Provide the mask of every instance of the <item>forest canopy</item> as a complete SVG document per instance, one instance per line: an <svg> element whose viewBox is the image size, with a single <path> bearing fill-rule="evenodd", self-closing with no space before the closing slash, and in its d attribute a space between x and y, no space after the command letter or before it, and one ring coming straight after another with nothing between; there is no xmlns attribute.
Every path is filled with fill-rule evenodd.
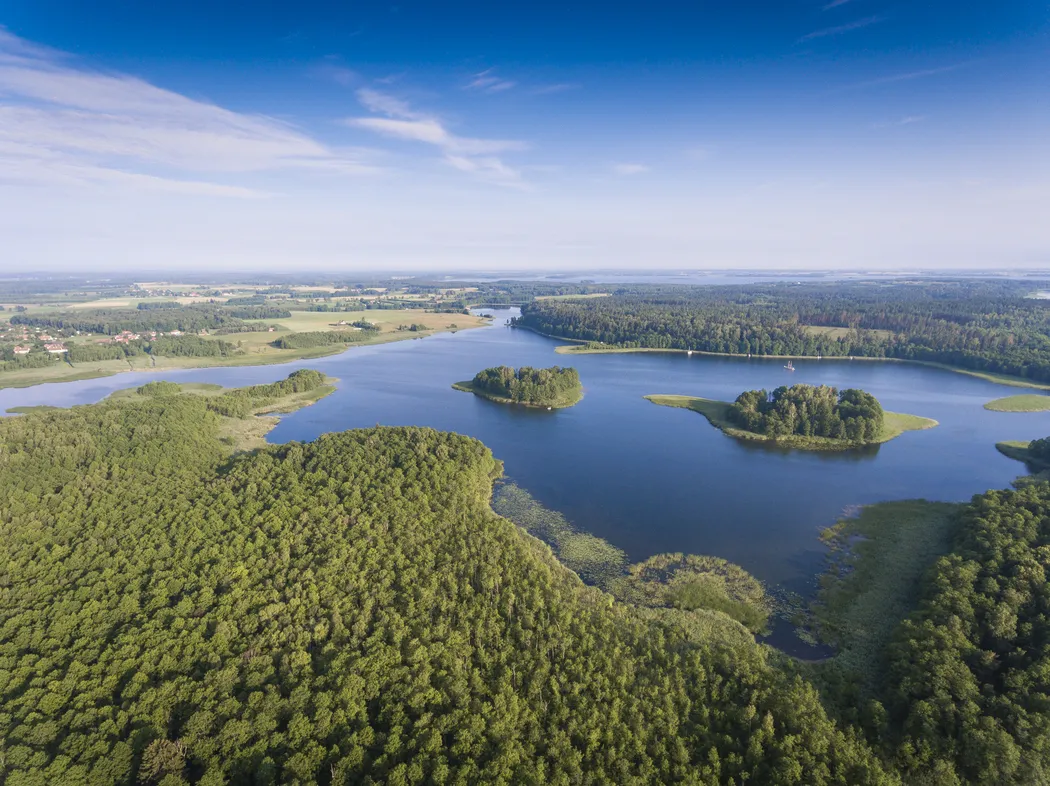
<svg viewBox="0 0 1050 786"><path fill-rule="evenodd" d="M706 641L673 622L676 608L634 610L587 586L553 559L548 548L490 510L488 498L501 466L477 440L422 428L378 428L326 435L309 444L291 443L234 455L218 437L227 418L220 400L259 399L322 382L317 372L298 372L287 381L214 395L187 395L151 382L139 396L0 420L0 728L4 744L0 776L8 786L58 784L321 784L514 782L528 784L637 783L897 784L870 746L828 718L813 687L776 669L765 650L752 642ZM675 606L705 601L689 581Z"/></svg>
<svg viewBox="0 0 1050 786"><path fill-rule="evenodd" d="M789 387L781 386L770 393L765 390L752 390L740 394L728 411L729 418L741 428L755 433L773 437L793 435L805 437L820 437L853 442L877 442L883 433L884 413L878 401L869 393L856 389L839 390L825 385L813 386L800 384Z"/></svg>

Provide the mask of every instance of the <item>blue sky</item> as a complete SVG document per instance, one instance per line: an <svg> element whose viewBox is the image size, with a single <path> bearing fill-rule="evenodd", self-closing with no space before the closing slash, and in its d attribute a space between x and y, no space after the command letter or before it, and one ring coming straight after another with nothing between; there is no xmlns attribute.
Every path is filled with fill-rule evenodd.
<svg viewBox="0 0 1050 786"><path fill-rule="evenodd" d="M1050 248L1050 6L1045 2L839 0L607 3L392 3L5 0L0 8L0 267L12 270L121 268L416 269L832 267L870 269L1049 266Z"/></svg>

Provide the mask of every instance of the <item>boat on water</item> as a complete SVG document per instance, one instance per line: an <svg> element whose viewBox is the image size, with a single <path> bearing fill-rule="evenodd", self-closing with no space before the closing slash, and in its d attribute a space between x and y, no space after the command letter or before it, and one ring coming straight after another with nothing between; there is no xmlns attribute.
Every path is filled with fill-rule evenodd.
<svg viewBox="0 0 1050 786"><path fill-rule="evenodd" d="M795 367L794 367L792 362L788 360L788 362L784 367L787 371L793 372L795 371Z"/></svg>

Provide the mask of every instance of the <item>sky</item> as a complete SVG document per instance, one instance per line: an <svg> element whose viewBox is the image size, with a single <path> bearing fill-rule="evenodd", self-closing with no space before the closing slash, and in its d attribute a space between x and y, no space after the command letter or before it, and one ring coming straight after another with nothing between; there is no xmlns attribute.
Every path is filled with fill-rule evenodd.
<svg viewBox="0 0 1050 786"><path fill-rule="evenodd" d="M607 2L349 2L243 0L0 0L0 269L7 272L133 270L344 271L584 269L998 269L1050 267L1050 3L1024 0L759 0Z"/></svg>

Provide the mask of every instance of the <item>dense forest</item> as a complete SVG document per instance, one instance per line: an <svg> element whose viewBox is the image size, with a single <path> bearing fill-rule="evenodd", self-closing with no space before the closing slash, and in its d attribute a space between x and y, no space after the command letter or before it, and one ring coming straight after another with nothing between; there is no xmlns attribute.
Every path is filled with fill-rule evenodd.
<svg viewBox="0 0 1050 786"><path fill-rule="evenodd" d="M324 436L312 443L275 446L233 457L217 435L224 419L214 400L265 395L271 385L220 396L179 394L161 382L135 398L0 420L0 730L4 745L0 777L9 786L60 784L179 784L652 783L899 784L868 745L827 717L814 688L777 670L762 647L702 640L668 618L616 604L556 562L547 547L491 512L488 498L501 466L479 441L421 428L377 428ZM300 371L290 384L311 383Z"/></svg>
<svg viewBox="0 0 1050 786"><path fill-rule="evenodd" d="M525 367L516 369L506 366L500 366L479 371L470 384L474 391L497 398L535 406L564 406L576 403L583 394L578 372L573 368L563 368L556 366L544 369Z"/></svg>
<svg viewBox="0 0 1050 786"><path fill-rule="evenodd" d="M789 387L781 386L770 393L765 390L752 390L740 394L728 411L729 419L745 430L772 437L792 435L808 437L820 437L857 442L878 441L883 429L884 413L878 401L870 393L855 389L838 390L825 385L813 386L800 384Z"/></svg>
<svg viewBox="0 0 1050 786"><path fill-rule="evenodd" d="M220 333L247 332L268 329L265 325L243 322L249 319L275 319L291 317L290 310L271 305L254 305L228 306L208 304L198 304L171 308L121 309L87 309L55 313L29 314L14 314L10 320L11 324L110 335L116 335L124 331L136 332L163 331L199 332L203 330Z"/></svg>
<svg viewBox="0 0 1050 786"><path fill-rule="evenodd" d="M1015 491L993 491L975 498L967 509L952 553L938 562L927 579L926 591L916 612L901 626L890 648L883 734L897 742L899 760L909 783L924 777L934 784L1045 784L1050 776L1050 614L1050 483L1033 483Z"/></svg>
<svg viewBox="0 0 1050 786"><path fill-rule="evenodd" d="M378 329L370 325L366 328L361 328L354 330L324 331L311 331L286 334L271 342L272 346L281 349L300 349L360 342L375 337L378 333Z"/></svg>
<svg viewBox="0 0 1050 786"><path fill-rule="evenodd" d="M829 714L802 670L750 638L765 625L767 601L762 586L738 567L713 558L673 554L595 576L612 594L584 585L543 543L493 513L488 504L502 465L477 440L423 428L371 428L234 454L222 433L284 395L317 391L328 380L306 369L273 384L194 395L167 381L147 382L132 396L66 410L43 410L0 420L0 781L13 786L60 784L370 784L462 783L923 784L941 786L1044 783L1050 773L1050 587L1046 575L1050 537L1050 484L976 496L962 516L950 552L930 569L918 606L896 631L884 653L884 676L853 727ZM526 527L571 552L594 551L562 520L540 517Z"/></svg>
<svg viewBox="0 0 1050 786"><path fill-rule="evenodd" d="M1027 448L1028 454L1033 458L1043 462L1050 462L1050 437L1044 437L1030 442Z"/></svg>
<svg viewBox="0 0 1050 786"><path fill-rule="evenodd" d="M940 362L971 370L1001 373L1050 382L1050 301L1029 297L1042 283L1004 280L959 280L938 282L883 282L780 284L715 287L624 287L611 297L575 300L538 300L524 306L518 324L545 334L611 346L695 350L734 354L894 358Z"/></svg>

